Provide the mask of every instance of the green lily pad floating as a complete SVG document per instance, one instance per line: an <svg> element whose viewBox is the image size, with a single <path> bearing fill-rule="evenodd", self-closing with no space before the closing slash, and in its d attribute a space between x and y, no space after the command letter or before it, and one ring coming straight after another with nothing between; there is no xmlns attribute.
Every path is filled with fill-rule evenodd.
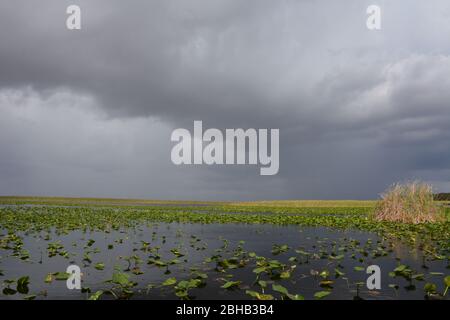
<svg viewBox="0 0 450 320"><path fill-rule="evenodd" d="M274 284L273 283L272 288L274 291L279 293L283 295L282 296L286 297L292 300L304 300L304 297L298 294L296 294L294 295L289 293L287 289L283 286L278 284Z"/></svg>
<svg viewBox="0 0 450 320"><path fill-rule="evenodd" d="M400 265L394 269L394 272L398 273L403 272L406 270L407 270L407 266L405 265Z"/></svg>
<svg viewBox="0 0 450 320"><path fill-rule="evenodd" d="M342 260L345 256L342 254L335 256L329 256L329 259L332 260Z"/></svg>
<svg viewBox="0 0 450 320"><path fill-rule="evenodd" d="M263 280L259 280L258 283L258 285L262 288L266 288L267 286L267 282Z"/></svg>
<svg viewBox="0 0 450 320"><path fill-rule="evenodd" d="M96 268L94 269L100 270L104 270L105 266L105 264L103 263L97 263L94 267Z"/></svg>
<svg viewBox="0 0 450 320"><path fill-rule="evenodd" d="M411 279L420 281L424 280L424 276L426 275L423 274L415 274L411 276Z"/></svg>
<svg viewBox="0 0 450 320"><path fill-rule="evenodd" d="M250 296L255 298L259 300L274 300L274 298L273 296L269 294L265 294L250 290L246 290L246 294L250 295Z"/></svg>
<svg viewBox="0 0 450 320"><path fill-rule="evenodd" d="M426 283L424 287L424 290L426 294L432 294L436 293L437 289L437 288L436 284L432 283Z"/></svg>
<svg viewBox="0 0 450 320"><path fill-rule="evenodd" d="M273 290L280 293L284 295L287 295L288 293L288 291L284 286L276 284L273 284L272 287Z"/></svg>
<svg viewBox="0 0 450 320"><path fill-rule="evenodd" d="M189 299L189 290L192 289L196 288L200 286L202 282L200 279L190 279L189 281L185 280L180 281L174 288L175 288L175 295L182 299Z"/></svg>
<svg viewBox="0 0 450 320"><path fill-rule="evenodd" d="M257 274L259 274L268 270L267 269L266 267L259 267L254 269L253 268L253 272Z"/></svg>
<svg viewBox="0 0 450 320"><path fill-rule="evenodd" d="M55 279L61 281L69 279L70 275L69 273L63 272L56 272L58 273L54 273Z"/></svg>
<svg viewBox="0 0 450 320"><path fill-rule="evenodd" d="M171 249L170 252L172 252L175 256L180 257L184 256L184 254L180 253L181 252L177 249Z"/></svg>
<svg viewBox="0 0 450 320"><path fill-rule="evenodd" d="M450 287L450 274L448 277L447 275L444 279L444 284L447 286L445 287Z"/></svg>
<svg viewBox="0 0 450 320"><path fill-rule="evenodd" d="M360 272L365 270L365 268L360 266L356 266L355 265L354 270Z"/></svg>
<svg viewBox="0 0 450 320"><path fill-rule="evenodd" d="M335 273L335 277L337 278L345 275L345 273L336 268L334 269Z"/></svg>
<svg viewBox="0 0 450 320"><path fill-rule="evenodd" d="M315 298L318 299L322 299L331 294L331 292L329 291L319 291L321 292L316 292L314 295Z"/></svg>
<svg viewBox="0 0 450 320"><path fill-rule="evenodd" d="M139 268L139 267L135 267L130 271L135 275L141 275L145 273Z"/></svg>
<svg viewBox="0 0 450 320"><path fill-rule="evenodd" d="M173 278L169 278L165 280L162 284L164 286L171 286L176 284L177 282L176 278L172 277Z"/></svg>
<svg viewBox="0 0 450 320"><path fill-rule="evenodd" d="M207 279L208 277L209 276L205 273L199 272L200 271L196 271L192 273L192 275L194 278L195 279Z"/></svg>
<svg viewBox="0 0 450 320"><path fill-rule="evenodd" d="M178 283L176 287L176 289L189 289L196 288L201 284L201 280L197 279L192 279L188 281L187 280L183 280Z"/></svg>
<svg viewBox="0 0 450 320"><path fill-rule="evenodd" d="M288 251L289 249L288 245L278 245L274 244L272 249L272 253L273 255L277 255Z"/></svg>
<svg viewBox="0 0 450 320"><path fill-rule="evenodd" d="M53 279L53 274L51 273L49 273L45 278L44 282L47 283L51 283Z"/></svg>
<svg viewBox="0 0 450 320"><path fill-rule="evenodd" d="M112 278L111 282L122 286L128 286L130 283L129 277L131 277L128 274L120 272L115 272L112 277Z"/></svg>
<svg viewBox="0 0 450 320"><path fill-rule="evenodd" d="M445 297L450 287L450 274L448 277L447 275L444 279L445 289L443 295Z"/></svg>
<svg viewBox="0 0 450 320"><path fill-rule="evenodd" d="M25 276L20 278L17 280L17 291L22 294L28 294L29 290L28 285L30 281L29 280L29 276Z"/></svg>
<svg viewBox="0 0 450 320"><path fill-rule="evenodd" d="M97 300L102 296L104 292L101 290L100 290L96 292L89 297L88 300Z"/></svg>
<svg viewBox="0 0 450 320"><path fill-rule="evenodd" d="M4 288L2 292L3 292L4 295L13 295L17 293L17 291L9 287L5 287L7 288Z"/></svg>
<svg viewBox="0 0 450 320"><path fill-rule="evenodd" d="M288 294L288 298L292 300L304 300L304 297L303 296L298 294L292 295L293 294Z"/></svg>
<svg viewBox="0 0 450 320"><path fill-rule="evenodd" d="M88 262L86 263L91 263L92 261L92 260L89 254L87 253L85 253L83 257L83 261Z"/></svg>

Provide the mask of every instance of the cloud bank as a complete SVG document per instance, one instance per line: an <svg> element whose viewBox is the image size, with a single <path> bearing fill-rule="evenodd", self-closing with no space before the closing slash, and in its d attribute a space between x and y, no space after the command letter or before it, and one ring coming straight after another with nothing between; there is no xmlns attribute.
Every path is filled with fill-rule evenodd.
<svg viewBox="0 0 450 320"><path fill-rule="evenodd" d="M442 192L450 189L450 105L450 41L450 4L443 0L434 0L432 6L421 1L379 1L382 11L382 30L374 32L366 29L366 8L372 1L348 0L341 2L299 0L269 1L212 0L120 1L75 1L82 8L82 30L73 32L65 28L65 8L74 1L44 0L37 10L26 1L3 1L0 5L0 58L0 194L11 194L130 197L221 200L319 198L374 198L388 185L399 180L419 178L431 182ZM280 128L280 172L274 177L260 177L255 166L209 167L177 167L170 162L170 132L177 127L192 129L194 120L202 120L205 126L217 128Z"/></svg>

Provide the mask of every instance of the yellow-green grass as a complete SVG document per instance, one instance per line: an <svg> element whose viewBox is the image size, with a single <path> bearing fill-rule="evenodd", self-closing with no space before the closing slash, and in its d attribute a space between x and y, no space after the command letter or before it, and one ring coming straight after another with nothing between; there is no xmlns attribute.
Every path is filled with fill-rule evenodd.
<svg viewBox="0 0 450 320"><path fill-rule="evenodd" d="M168 204L175 205L179 204L188 205L197 205L201 204L214 206L215 205L243 206L246 207L286 207L288 208L307 207L376 207L377 200L281 200L259 201L226 202L210 201L173 200L128 199L120 198L87 198L65 197L47 197L25 196L0 196L0 204L28 203L33 204L87 204L136 205L164 205Z"/></svg>
<svg viewBox="0 0 450 320"><path fill-rule="evenodd" d="M279 207L299 208L310 207L326 207L330 208L335 207L368 207L372 208L375 207L378 201L376 200L277 200L273 201L260 201L238 202L233 202L228 204L238 206L244 206Z"/></svg>
<svg viewBox="0 0 450 320"><path fill-rule="evenodd" d="M222 210L235 211L263 211L265 212L273 210L275 212L285 211L290 212L312 208L315 212L321 208L326 209L336 208L345 211L346 208L361 209L372 211L380 201L374 200L285 200L263 201L228 202L173 200L128 199L118 198L86 198L64 197L48 197L26 196L0 196L0 205L23 205L27 204L34 205L79 206L111 206L130 207L167 205L175 207L180 206L195 206L202 205L211 208L218 208ZM448 202L442 201L436 201L443 206L448 206ZM447 215L450 215L448 208Z"/></svg>

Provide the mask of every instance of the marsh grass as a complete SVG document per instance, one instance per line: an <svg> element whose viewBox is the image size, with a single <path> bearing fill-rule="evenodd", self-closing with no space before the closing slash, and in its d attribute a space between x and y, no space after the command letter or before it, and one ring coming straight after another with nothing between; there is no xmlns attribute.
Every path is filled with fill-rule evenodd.
<svg viewBox="0 0 450 320"><path fill-rule="evenodd" d="M378 204L374 212L374 216L376 220L417 224L422 223L443 221L445 219L443 210L433 198L432 186L422 182L415 181L403 184L398 183L391 186L386 192L381 195L381 200Z"/></svg>

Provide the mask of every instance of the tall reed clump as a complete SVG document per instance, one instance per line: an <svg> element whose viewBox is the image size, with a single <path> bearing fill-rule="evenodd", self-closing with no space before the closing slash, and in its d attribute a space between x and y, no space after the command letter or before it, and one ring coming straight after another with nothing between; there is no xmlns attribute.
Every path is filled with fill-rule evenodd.
<svg viewBox="0 0 450 320"><path fill-rule="evenodd" d="M416 181L403 184L394 184L381 195L381 199L375 210L374 215L375 219L381 221L389 221L418 224L421 223L442 221L444 217L441 207L433 200L432 185Z"/></svg>

